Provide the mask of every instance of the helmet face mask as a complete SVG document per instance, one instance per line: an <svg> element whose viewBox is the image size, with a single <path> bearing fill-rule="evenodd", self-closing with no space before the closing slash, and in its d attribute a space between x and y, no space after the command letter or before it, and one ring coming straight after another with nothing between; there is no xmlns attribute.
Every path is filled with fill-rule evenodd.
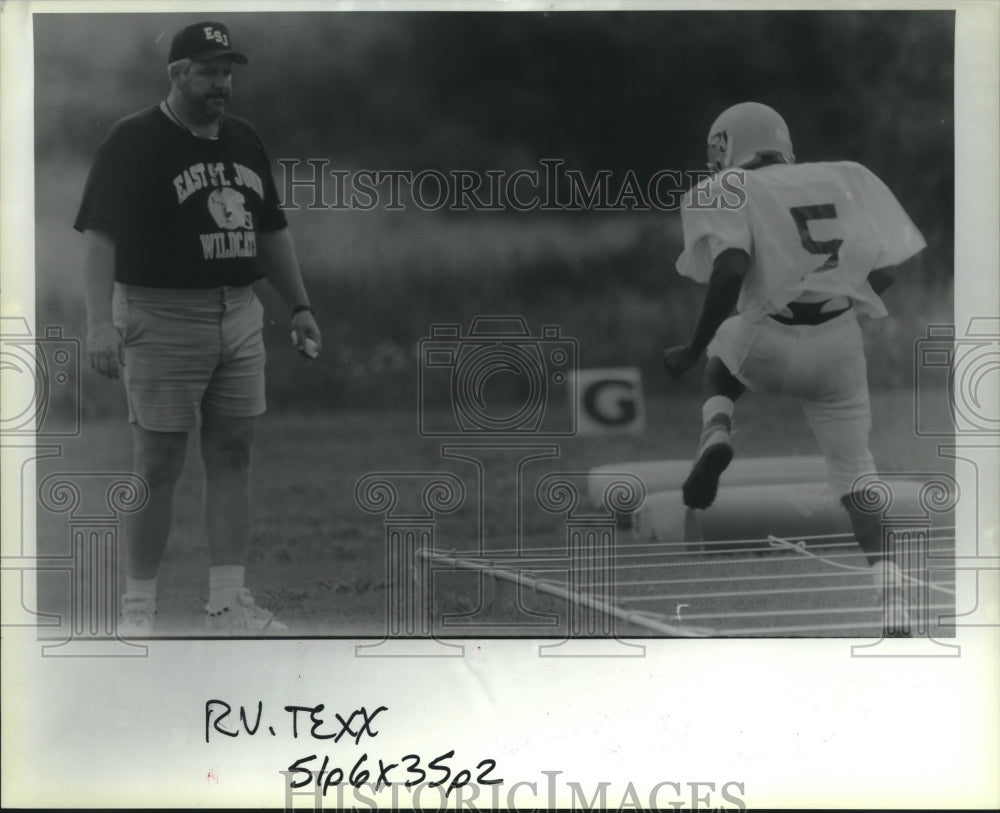
<svg viewBox="0 0 1000 813"><path fill-rule="evenodd" d="M773 109L765 105L753 102L745 102L729 108L718 117L709 130L707 154L708 168L715 171L736 167L746 168L764 155L774 155L786 163L794 163L794 154L787 126L781 116Z"/></svg>
<svg viewBox="0 0 1000 813"><path fill-rule="evenodd" d="M722 129L712 131L709 136L707 154L707 165L710 170L717 171L728 168L731 160L730 140L726 130Z"/></svg>

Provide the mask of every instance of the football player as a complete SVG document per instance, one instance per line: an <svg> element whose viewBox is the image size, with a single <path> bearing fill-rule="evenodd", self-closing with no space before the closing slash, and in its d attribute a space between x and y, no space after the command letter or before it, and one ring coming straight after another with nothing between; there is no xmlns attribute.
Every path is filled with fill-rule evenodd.
<svg viewBox="0 0 1000 813"><path fill-rule="evenodd" d="M906 634L909 624L902 603L902 573L883 549L879 517L861 510L853 489L858 478L875 470L868 443L871 420L865 358L858 316L882 317L888 314L879 295L893 282L892 269L925 248L925 241L889 189L869 169L850 161L796 164L789 130L779 113L764 104L745 102L726 109L711 126L708 136L708 164L715 174L688 192L682 206L684 249L676 264L679 273L708 286L703 307L689 343L663 351L663 366L675 378L691 368L707 349L708 359L703 378L703 430L695 462L682 490L686 506L703 510L714 502L720 477L732 459L731 426L735 402L745 390L797 397L825 457L829 478L847 512L887 608L886 634Z"/></svg>

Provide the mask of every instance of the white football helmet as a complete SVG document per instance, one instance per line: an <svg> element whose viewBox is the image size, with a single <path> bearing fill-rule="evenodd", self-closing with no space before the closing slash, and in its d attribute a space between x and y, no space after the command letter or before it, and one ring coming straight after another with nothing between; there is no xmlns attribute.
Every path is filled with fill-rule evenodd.
<svg viewBox="0 0 1000 813"><path fill-rule="evenodd" d="M745 102L733 106L724 111L711 126L708 137L708 167L714 171L747 165L763 154L777 154L786 163L794 163L794 153L787 125L778 113L766 105L754 102Z"/></svg>

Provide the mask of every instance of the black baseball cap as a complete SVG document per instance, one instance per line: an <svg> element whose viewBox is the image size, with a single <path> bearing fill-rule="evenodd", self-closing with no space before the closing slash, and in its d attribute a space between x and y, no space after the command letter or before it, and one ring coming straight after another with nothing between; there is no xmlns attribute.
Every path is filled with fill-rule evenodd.
<svg viewBox="0 0 1000 813"><path fill-rule="evenodd" d="M190 25L179 31L173 38L168 59L168 63L183 59L206 61L223 56L229 56L236 63L245 64L249 61L245 55L231 48L232 43L227 26L218 22L207 21Z"/></svg>

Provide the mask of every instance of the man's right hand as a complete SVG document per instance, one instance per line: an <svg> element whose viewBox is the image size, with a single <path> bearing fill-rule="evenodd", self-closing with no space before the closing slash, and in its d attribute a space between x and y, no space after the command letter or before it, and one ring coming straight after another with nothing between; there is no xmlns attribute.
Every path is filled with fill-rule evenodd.
<svg viewBox="0 0 1000 813"><path fill-rule="evenodd" d="M87 339L87 347L90 365L103 376L113 379L118 379L121 373L121 369L124 365L124 346L122 336L116 327L109 321L95 324L88 330Z"/></svg>

